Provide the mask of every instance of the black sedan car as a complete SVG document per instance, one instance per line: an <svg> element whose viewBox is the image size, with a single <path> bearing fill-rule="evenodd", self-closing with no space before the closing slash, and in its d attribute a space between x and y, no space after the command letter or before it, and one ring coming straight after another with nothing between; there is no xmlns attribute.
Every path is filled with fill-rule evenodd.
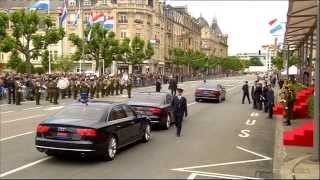
<svg viewBox="0 0 320 180"><path fill-rule="evenodd" d="M196 89L195 94L195 101L199 102L201 100L214 100L220 103L221 101L226 99L226 91L224 87L220 84L214 84L204 83Z"/></svg>
<svg viewBox="0 0 320 180"><path fill-rule="evenodd" d="M125 104L97 101L92 101L85 104L77 102L67 106L57 113L38 125L35 143L36 147L40 152L44 152L48 155L54 155L66 152L78 152L81 156L94 155L102 156L105 160L113 160L118 149L139 140L146 142L150 141L151 135L150 121L148 117L138 114L129 106Z"/></svg>
<svg viewBox="0 0 320 180"><path fill-rule="evenodd" d="M151 119L151 124L154 126L160 126L166 129L169 129L174 120L173 112L171 107L172 95L168 93L164 92L139 92L141 93L136 93L130 100L128 103L135 111L141 114L146 115Z"/></svg>

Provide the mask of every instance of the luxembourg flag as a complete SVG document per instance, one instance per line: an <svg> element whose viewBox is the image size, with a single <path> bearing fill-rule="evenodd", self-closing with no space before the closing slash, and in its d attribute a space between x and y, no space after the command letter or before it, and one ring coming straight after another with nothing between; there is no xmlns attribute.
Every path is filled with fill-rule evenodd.
<svg viewBox="0 0 320 180"><path fill-rule="evenodd" d="M74 21L73 20L72 25L75 29L77 25L77 23L80 17L80 12L81 14L80 9L80 1L78 7L78 8Z"/></svg>
<svg viewBox="0 0 320 180"><path fill-rule="evenodd" d="M104 27L107 29L113 29L114 24L114 20L113 16L108 16L105 22L104 23Z"/></svg>
<svg viewBox="0 0 320 180"><path fill-rule="evenodd" d="M64 5L62 13L59 18L59 24L61 28L64 22L67 17L67 4L66 0L64 0Z"/></svg>
<svg viewBox="0 0 320 180"><path fill-rule="evenodd" d="M280 23L276 23L277 21L276 17L275 19L274 19L268 22L270 23L268 23L272 28L270 31L271 34L273 34L278 31L282 29L282 25Z"/></svg>
<svg viewBox="0 0 320 180"><path fill-rule="evenodd" d="M38 1L31 5L30 9L34 9L45 10L49 10L49 0L42 0Z"/></svg>

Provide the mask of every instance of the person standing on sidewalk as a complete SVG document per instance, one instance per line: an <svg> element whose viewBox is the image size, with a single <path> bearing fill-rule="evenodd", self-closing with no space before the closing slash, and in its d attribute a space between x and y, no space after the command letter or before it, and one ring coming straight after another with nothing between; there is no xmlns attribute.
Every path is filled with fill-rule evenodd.
<svg viewBox="0 0 320 180"><path fill-rule="evenodd" d="M272 88L271 84L269 84L267 85L268 91L266 92L266 96L268 111L268 118L272 119L273 117L273 109L275 97L274 96L274 92Z"/></svg>
<svg viewBox="0 0 320 180"><path fill-rule="evenodd" d="M161 82L160 78L157 78L156 81L156 92L160 92L161 88Z"/></svg>
<svg viewBox="0 0 320 180"><path fill-rule="evenodd" d="M249 90L248 81L245 81L245 83L242 88L243 94L242 103L243 105L246 97L247 97L249 104L251 104L251 102L249 96Z"/></svg>
<svg viewBox="0 0 320 180"><path fill-rule="evenodd" d="M285 86L285 109L287 114L286 117L286 121L283 123L287 123L285 124L289 126L291 125L291 121L293 113L293 108L295 100L295 95L294 91L287 86Z"/></svg>
<svg viewBox="0 0 320 180"><path fill-rule="evenodd" d="M175 120L175 124L177 129L176 133L177 137L180 137L182 125L183 118L184 116L187 117L188 113L187 106L187 102L186 98L182 96L183 90L184 89L178 88L177 87L178 95L173 98L171 105L173 109Z"/></svg>

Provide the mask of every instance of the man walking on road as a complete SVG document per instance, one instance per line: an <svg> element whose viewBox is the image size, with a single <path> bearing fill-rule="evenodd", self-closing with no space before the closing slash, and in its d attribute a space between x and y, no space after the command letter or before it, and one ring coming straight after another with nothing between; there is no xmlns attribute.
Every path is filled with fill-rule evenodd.
<svg viewBox="0 0 320 180"><path fill-rule="evenodd" d="M243 94L242 103L243 105L246 97L247 97L249 104L251 104L251 102L249 96L249 90L248 81L246 81L242 88Z"/></svg>
<svg viewBox="0 0 320 180"><path fill-rule="evenodd" d="M268 114L268 118L272 119L273 117L273 109L275 96L274 98L274 92L272 88L271 84L269 84L267 85L268 91L266 93L267 106L269 116Z"/></svg>
<svg viewBox="0 0 320 180"><path fill-rule="evenodd" d="M187 117L188 113L187 108L187 102L186 98L182 96L183 90L184 89L179 88L177 89L178 93L178 96L175 96L172 101L171 106L172 106L175 118L175 124L177 129L176 134L179 138L180 137L181 131L182 126L183 116Z"/></svg>

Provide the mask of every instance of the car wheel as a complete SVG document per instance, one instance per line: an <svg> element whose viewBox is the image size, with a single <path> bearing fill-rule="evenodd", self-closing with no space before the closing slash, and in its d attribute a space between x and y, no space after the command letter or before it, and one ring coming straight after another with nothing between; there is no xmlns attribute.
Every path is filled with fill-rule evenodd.
<svg viewBox="0 0 320 180"><path fill-rule="evenodd" d="M171 126L171 117L169 113L167 115L166 121L164 125L165 130L166 129L169 129Z"/></svg>
<svg viewBox="0 0 320 180"><path fill-rule="evenodd" d="M219 96L218 101L218 103L221 103L222 102L222 98L223 97Z"/></svg>
<svg viewBox="0 0 320 180"><path fill-rule="evenodd" d="M57 154L53 151L49 150L48 150L44 152L46 153L45 154L48 156L53 156Z"/></svg>
<svg viewBox="0 0 320 180"><path fill-rule="evenodd" d="M108 143L107 147L107 151L104 156L104 159L109 161L114 159L117 151L117 139L113 136L111 136Z"/></svg>
<svg viewBox="0 0 320 180"><path fill-rule="evenodd" d="M194 100L197 102L201 101L197 98Z"/></svg>
<svg viewBox="0 0 320 180"><path fill-rule="evenodd" d="M149 123L148 123L145 128L144 133L142 139L143 142L147 142L150 141L151 137L151 127Z"/></svg>

